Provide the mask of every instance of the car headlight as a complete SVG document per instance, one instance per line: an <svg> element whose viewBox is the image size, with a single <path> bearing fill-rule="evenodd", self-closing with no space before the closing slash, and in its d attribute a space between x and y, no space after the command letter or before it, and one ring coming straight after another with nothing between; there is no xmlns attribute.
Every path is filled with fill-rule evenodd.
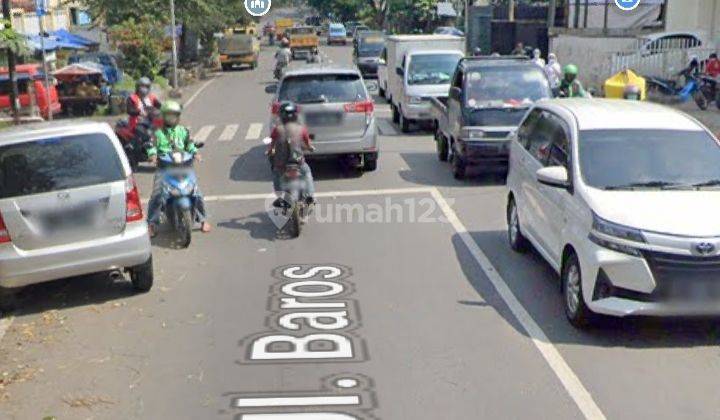
<svg viewBox="0 0 720 420"><path fill-rule="evenodd" d="M641 251L630 245L612 240L615 238L620 240L633 242L646 243L646 239L640 230L610 222L601 218L594 214L593 231L589 234L588 239L592 242L602 247L618 252L637 257L642 257Z"/></svg>
<svg viewBox="0 0 720 420"><path fill-rule="evenodd" d="M410 98L409 96L409 103L412 104L421 104L424 102L422 97L415 96L411 96Z"/></svg>
<svg viewBox="0 0 720 420"><path fill-rule="evenodd" d="M462 131L461 135L463 139L475 140L484 138L485 136L485 132L479 129L465 128Z"/></svg>
<svg viewBox="0 0 720 420"><path fill-rule="evenodd" d="M646 243L646 240L641 230L606 221L595 214L593 216L593 230L605 235L629 241L635 242Z"/></svg>

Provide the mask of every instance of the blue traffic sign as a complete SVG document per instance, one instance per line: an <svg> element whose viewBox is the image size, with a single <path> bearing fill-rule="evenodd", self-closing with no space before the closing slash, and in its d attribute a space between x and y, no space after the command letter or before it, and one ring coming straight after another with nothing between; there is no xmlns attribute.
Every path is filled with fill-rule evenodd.
<svg viewBox="0 0 720 420"><path fill-rule="evenodd" d="M625 11L629 11L633 10L639 6L640 2L640 0L615 0L616 5L621 9Z"/></svg>

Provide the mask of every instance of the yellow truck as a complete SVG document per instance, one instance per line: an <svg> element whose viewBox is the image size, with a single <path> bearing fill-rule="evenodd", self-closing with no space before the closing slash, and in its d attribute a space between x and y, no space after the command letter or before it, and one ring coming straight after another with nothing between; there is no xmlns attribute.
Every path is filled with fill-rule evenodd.
<svg viewBox="0 0 720 420"><path fill-rule="evenodd" d="M252 69L257 68L260 51L260 43L254 35L244 34L227 35L220 39L218 43L218 48L220 56L220 60L223 71L229 71L235 66L248 66Z"/></svg>
<svg viewBox="0 0 720 420"><path fill-rule="evenodd" d="M293 59L295 59L303 55L307 56L315 49L319 48L319 38L314 27L306 26L296 27L288 29L289 41Z"/></svg>
<svg viewBox="0 0 720 420"><path fill-rule="evenodd" d="M236 35L251 35L258 36L258 31L255 23L249 23L249 24L241 26L230 27L225 30L225 35L227 36L235 34Z"/></svg>
<svg viewBox="0 0 720 420"><path fill-rule="evenodd" d="M281 19L277 19L275 22L276 34L278 40L282 39L282 38L285 33L285 31L294 26L294 22L292 19L285 18Z"/></svg>

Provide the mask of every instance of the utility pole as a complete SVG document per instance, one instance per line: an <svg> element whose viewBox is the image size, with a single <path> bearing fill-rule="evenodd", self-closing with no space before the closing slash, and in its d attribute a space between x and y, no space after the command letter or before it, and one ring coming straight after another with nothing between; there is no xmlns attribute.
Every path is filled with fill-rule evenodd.
<svg viewBox="0 0 720 420"><path fill-rule="evenodd" d="M45 0L38 0L37 4L38 6L36 12L38 19L40 34L41 53L43 64L44 80L46 95L46 103L49 122L53 120L53 116L51 103L50 82L49 72L45 47L45 38L44 17L47 12L46 4Z"/></svg>
<svg viewBox="0 0 720 420"><path fill-rule="evenodd" d="M15 124L19 124L20 119L19 114L19 110L20 106L18 97L19 96L16 73L16 61L15 52L10 48L6 50L9 72L9 76L11 84L10 96L12 113L13 119ZM11 0L2 0L2 12L4 17L7 21L6 28L12 28L12 23Z"/></svg>
<svg viewBox="0 0 720 420"><path fill-rule="evenodd" d="M555 24L555 18L557 6L557 0L550 0L549 3L548 9L547 24L549 29L554 28Z"/></svg>
<svg viewBox="0 0 720 420"><path fill-rule="evenodd" d="M173 76L172 85L174 89L178 89L178 73L177 40L176 24L175 7L175 0L170 0L171 15L172 37L172 54Z"/></svg>

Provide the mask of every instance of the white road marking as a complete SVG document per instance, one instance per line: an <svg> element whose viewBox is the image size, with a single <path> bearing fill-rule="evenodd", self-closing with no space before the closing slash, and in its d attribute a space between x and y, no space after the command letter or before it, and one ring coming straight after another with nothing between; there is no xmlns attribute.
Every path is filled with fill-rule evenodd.
<svg viewBox="0 0 720 420"><path fill-rule="evenodd" d="M360 405L360 398L356 395L351 395L347 396L335 396L307 397L253 398L238 398L235 402L235 407L238 408L277 407L310 406L354 405Z"/></svg>
<svg viewBox="0 0 720 420"><path fill-rule="evenodd" d="M221 134L218 140L218 141L223 142L225 142L232 141L240 127L239 125L233 124L231 125L227 125Z"/></svg>
<svg viewBox="0 0 720 420"><path fill-rule="evenodd" d="M199 142L205 142L215 128L215 126L213 125L209 125L201 128L194 136L194 140L198 141Z"/></svg>
<svg viewBox="0 0 720 420"><path fill-rule="evenodd" d="M391 122L385 119L377 119L376 121L378 129L382 135L391 136L397 135L399 134L397 130Z"/></svg>
<svg viewBox="0 0 720 420"><path fill-rule="evenodd" d="M262 133L263 128L263 124L261 123L254 123L249 126L246 137L244 138L247 140L258 140L260 137Z"/></svg>
<svg viewBox="0 0 720 420"><path fill-rule="evenodd" d="M3 338L6 333L14 322L14 318L15 317L11 316L6 318L0 319L0 340L1 342Z"/></svg>
<svg viewBox="0 0 720 420"><path fill-rule="evenodd" d="M211 79L201 86L185 103L184 107L186 107L186 108L198 97L200 93L206 89L215 79Z"/></svg>
<svg viewBox="0 0 720 420"><path fill-rule="evenodd" d="M518 321L526 331L534 344L583 414L586 419L597 420L605 420L605 416L585 387L541 328L519 301L507 284L472 237L455 212L437 189L433 188L431 194L465 245L505 303Z"/></svg>

